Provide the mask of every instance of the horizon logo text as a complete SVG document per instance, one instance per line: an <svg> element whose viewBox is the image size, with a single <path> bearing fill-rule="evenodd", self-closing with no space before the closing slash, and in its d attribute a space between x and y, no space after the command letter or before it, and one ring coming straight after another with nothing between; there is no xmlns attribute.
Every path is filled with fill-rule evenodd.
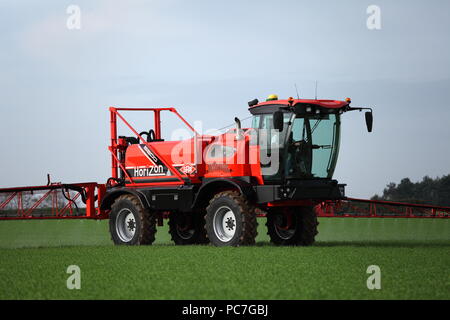
<svg viewBox="0 0 450 320"><path fill-rule="evenodd" d="M156 166L152 166L144 168L134 168L134 177L141 177L165 175L164 167L162 165L158 165Z"/></svg>

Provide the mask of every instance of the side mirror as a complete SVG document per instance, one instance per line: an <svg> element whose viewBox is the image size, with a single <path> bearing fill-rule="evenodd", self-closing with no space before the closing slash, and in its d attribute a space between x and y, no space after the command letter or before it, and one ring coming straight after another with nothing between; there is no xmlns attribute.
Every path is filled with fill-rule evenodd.
<svg viewBox="0 0 450 320"><path fill-rule="evenodd" d="M365 112L365 116L366 124L368 132L372 132L373 122L373 115L371 111L367 111L369 112Z"/></svg>
<svg viewBox="0 0 450 320"><path fill-rule="evenodd" d="M282 111L275 111L273 114L273 128L280 131L283 131L284 124L283 113Z"/></svg>

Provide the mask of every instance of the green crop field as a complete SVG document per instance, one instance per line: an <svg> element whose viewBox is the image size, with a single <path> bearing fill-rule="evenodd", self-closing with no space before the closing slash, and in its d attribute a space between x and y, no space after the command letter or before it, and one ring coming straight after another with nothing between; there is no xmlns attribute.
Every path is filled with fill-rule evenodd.
<svg viewBox="0 0 450 320"><path fill-rule="evenodd" d="M450 220L416 219L376 219L324 218L320 220L318 243L311 247L277 247L270 245L265 231L264 220L260 220L260 228L256 247L220 248L209 246L194 246L182 247L171 245L166 226L159 228L156 242L153 246L131 247L116 247L109 241L107 221L0 221L0 299L450 299ZM78 265L81 270L81 290L69 290L66 286L68 265ZM378 265L381 271L381 290L369 290L365 284L369 276L366 272L368 265Z"/></svg>

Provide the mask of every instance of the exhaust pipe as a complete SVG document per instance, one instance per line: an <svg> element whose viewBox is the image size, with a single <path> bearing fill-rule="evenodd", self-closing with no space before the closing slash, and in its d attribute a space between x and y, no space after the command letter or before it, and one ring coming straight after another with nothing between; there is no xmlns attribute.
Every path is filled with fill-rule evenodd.
<svg viewBox="0 0 450 320"><path fill-rule="evenodd" d="M238 140L242 140L244 137L241 127L241 122L239 118L235 117L235 119L234 119L236 123L236 138L234 139Z"/></svg>

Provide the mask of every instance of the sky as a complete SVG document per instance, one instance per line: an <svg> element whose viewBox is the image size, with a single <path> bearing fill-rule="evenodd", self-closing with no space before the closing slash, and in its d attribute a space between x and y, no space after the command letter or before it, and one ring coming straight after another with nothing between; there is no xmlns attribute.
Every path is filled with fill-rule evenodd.
<svg viewBox="0 0 450 320"><path fill-rule="evenodd" d="M388 182L398 182L406 176L416 182L426 175L434 177L450 174L450 65L449 20L450 1L323 0L319 1L200 1L137 1L54 1L0 0L0 187L46 184L46 173L51 173L54 181L71 182L93 181L104 182L110 175L108 106L133 107L175 107L190 123L201 121L204 129L220 128L232 123L235 116L248 117L247 102L255 98L262 100L274 92L282 98L296 96L295 83L302 98L314 98L316 80L320 99L341 99L351 97L353 106L372 107L374 111L374 128L372 133L366 132L363 112L344 114L339 158L334 177L341 183L347 183L347 196L366 198L381 193ZM366 9L375 4L380 10L380 29L368 29L367 20L372 16ZM80 8L80 29L68 29L67 20L74 16L66 11L71 4ZM170 118L162 120L166 136L181 125ZM130 117L142 130L150 129L149 119L137 115Z"/></svg>

